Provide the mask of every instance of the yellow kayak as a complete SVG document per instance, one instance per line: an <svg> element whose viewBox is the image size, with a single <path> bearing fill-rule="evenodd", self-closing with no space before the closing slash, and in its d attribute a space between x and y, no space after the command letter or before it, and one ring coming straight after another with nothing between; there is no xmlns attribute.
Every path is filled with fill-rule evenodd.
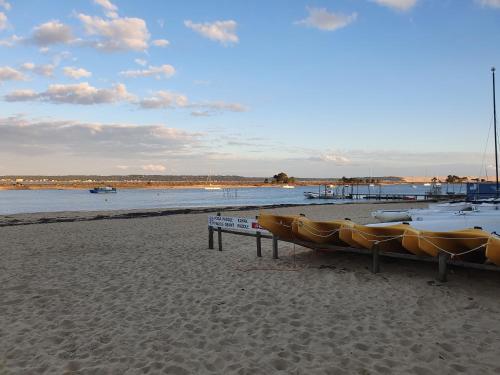
<svg viewBox="0 0 500 375"><path fill-rule="evenodd" d="M307 241L319 244L329 244L341 246L347 246L347 244L340 239L340 231L343 226L353 225L349 220L339 220L324 222L316 222L304 217L298 217L292 224L292 230L296 238L303 241Z"/></svg>
<svg viewBox="0 0 500 375"><path fill-rule="evenodd" d="M409 252L415 255L422 256L428 256L428 254L419 247L419 237L420 231L416 229L408 226L404 233L402 241L402 246Z"/></svg>
<svg viewBox="0 0 500 375"><path fill-rule="evenodd" d="M457 231L441 232L419 231L418 240L419 248L430 256L438 256L440 249L453 254L460 254L477 248L477 250L460 256L460 259L469 261L484 262L485 258L485 247L491 234L480 229L466 229Z"/></svg>
<svg viewBox="0 0 500 375"><path fill-rule="evenodd" d="M487 243L486 248L486 255L487 259L498 266L500 266L500 237L493 235L491 235Z"/></svg>
<svg viewBox="0 0 500 375"><path fill-rule="evenodd" d="M340 229L339 236L340 240L346 243L348 246L357 248L361 248L361 247L353 238L353 234L357 227L363 227L350 221L348 221L343 225L342 225Z"/></svg>
<svg viewBox="0 0 500 375"><path fill-rule="evenodd" d="M280 239L289 241L293 241L295 237L292 231L292 223L298 219L302 217L298 215L278 215L262 214L258 216L258 223L259 225L272 233Z"/></svg>
<svg viewBox="0 0 500 375"><path fill-rule="evenodd" d="M372 226L355 225L352 235L352 241L363 248L367 249L371 249L376 242L379 241L379 249L384 252L406 252L406 250L402 244L402 238L405 232L410 227L406 224L397 224L395 225L370 227Z"/></svg>

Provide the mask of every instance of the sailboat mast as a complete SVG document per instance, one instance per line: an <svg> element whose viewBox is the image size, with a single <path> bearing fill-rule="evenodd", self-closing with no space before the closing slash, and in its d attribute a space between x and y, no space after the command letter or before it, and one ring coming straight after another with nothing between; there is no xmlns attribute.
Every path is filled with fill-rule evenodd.
<svg viewBox="0 0 500 375"><path fill-rule="evenodd" d="M493 92L493 102L494 118L494 122L495 152L495 161L496 183L496 198L500 197L499 196L499 188L498 167L498 161L497 132L496 111L495 85L495 67L492 67L491 72L492 70Z"/></svg>

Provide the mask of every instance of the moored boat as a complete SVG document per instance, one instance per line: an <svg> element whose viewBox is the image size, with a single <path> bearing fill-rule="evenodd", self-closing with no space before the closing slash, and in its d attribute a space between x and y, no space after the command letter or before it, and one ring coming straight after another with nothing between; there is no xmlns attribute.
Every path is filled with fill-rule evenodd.
<svg viewBox="0 0 500 375"><path fill-rule="evenodd" d="M404 221L411 220L411 218L410 214L408 210L378 210L373 212L372 212L371 216L380 221L381 222L391 222Z"/></svg>
<svg viewBox="0 0 500 375"><path fill-rule="evenodd" d="M103 193L116 193L117 191L118 190L114 187L106 186L102 187L94 187L94 188L89 190L89 192L94 194Z"/></svg>

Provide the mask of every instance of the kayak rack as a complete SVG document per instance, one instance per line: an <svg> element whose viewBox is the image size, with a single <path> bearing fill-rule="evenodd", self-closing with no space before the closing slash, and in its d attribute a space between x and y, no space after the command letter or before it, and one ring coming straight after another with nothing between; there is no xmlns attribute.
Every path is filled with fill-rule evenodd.
<svg viewBox="0 0 500 375"><path fill-rule="evenodd" d="M223 251L222 240L222 233L225 233L256 238L256 243L257 257L262 257L262 239L272 239L272 259L279 259L278 248L278 241L294 244L315 250L330 250L340 252L367 255L372 257L371 273L380 273L380 259L381 257L421 261L438 264L438 271L437 280L441 282L447 282L448 266L454 266L464 268L494 271L500 271L500 266L467 262L452 259L448 253L440 251L437 257L425 256L420 256L412 254L389 252L384 252L380 250L379 242L375 242L372 249L363 249L325 244L320 245L310 242L298 240L293 241L282 239L274 235L262 233L260 231L250 232L246 232L208 225L208 249L214 249L214 234L217 233L218 250ZM220 212L216 214L220 217Z"/></svg>

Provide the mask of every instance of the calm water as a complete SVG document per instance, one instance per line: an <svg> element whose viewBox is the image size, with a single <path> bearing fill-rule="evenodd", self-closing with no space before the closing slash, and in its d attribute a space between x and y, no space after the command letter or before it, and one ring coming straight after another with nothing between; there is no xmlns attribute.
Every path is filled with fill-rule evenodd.
<svg viewBox="0 0 500 375"><path fill-rule="evenodd" d="M204 207L285 204L312 204L323 203L332 201L305 199L303 195L304 191L318 191L317 185L292 189L274 188L247 188L233 189L229 191L221 190L207 191L203 189L174 189L156 190L146 189L120 190L115 194L91 194L86 190L0 190L0 214L70 211L85 211L108 210L166 208ZM401 184L382 186L382 194L424 194L428 188L421 185L414 186ZM359 193L368 193L368 186L359 186ZM371 193L378 193L378 187L370 187ZM453 187L457 193L461 188L457 185ZM447 191L444 184L443 192Z"/></svg>

